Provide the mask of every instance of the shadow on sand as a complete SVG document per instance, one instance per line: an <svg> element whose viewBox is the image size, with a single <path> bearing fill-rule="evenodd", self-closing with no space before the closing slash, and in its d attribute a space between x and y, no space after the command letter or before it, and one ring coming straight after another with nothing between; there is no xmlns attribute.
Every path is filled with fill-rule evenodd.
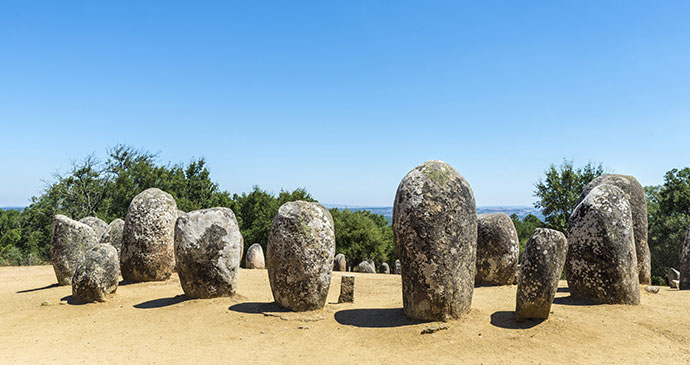
<svg viewBox="0 0 690 365"><path fill-rule="evenodd" d="M230 306L229 310L242 313L253 314L260 314L266 312L289 312L291 311L280 306L274 302L245 302Z"/></svg>
<svg viewBox="0 0 690 365"><path fill-rule="evenodd" d="M56 283L55 283L43 287L30 289L22 290L15 292L18 293L26 293L33 292L58 287L60 286Z"/></svg>
<svg viewBox="0 0 690 365"><path fill-rule="evenodd" d="M599 305L601 304L589 300L577 298L571 295L566 297L558 297L554 299L553 304L565 305L578 306L590 306Z"/></svg>
<svg viewBox="0 0 690 365"><path fill-rule="evenodd" d="M543 320L539 319L532 320L518 321L516 319L514 311L497 311L492 314L490 323L497 327L508 329L528 329L534 327L543 322Z"/></svg>
<svg viewBox="0 0 690 365"><path fill-rule="evenodd" d="M59 300L62 302L66 302L71 305L83 305L88 303L78 301L71 295L69 295L64 297L63 297Z"/></svg>
<svg viewBox="0 0 690 365"><path fill-rule="evenodd" d="M340 324L367 328L380 328L399 327L419 324L425 322L410 319L406 317L402 308L386 308L384 309L355 309L343 310L336 312L334 316L336 321Z"/></svg>
<svg viewBox="0 0 690 365"><path fill-rule="evenodd" d="M156 299L144 302L135 305L132 307L139 309L150 309L159 308L163 307L170 306L189 300L185 295L178 295L173 297L163 298Z"/></svg>
<svg viewBox="0 0 690 365"><path fill-rule="evenodd" d="M565 287L559 287L558 289L557 287L557 292L560 293L569 293L569 288Z"/></svg>

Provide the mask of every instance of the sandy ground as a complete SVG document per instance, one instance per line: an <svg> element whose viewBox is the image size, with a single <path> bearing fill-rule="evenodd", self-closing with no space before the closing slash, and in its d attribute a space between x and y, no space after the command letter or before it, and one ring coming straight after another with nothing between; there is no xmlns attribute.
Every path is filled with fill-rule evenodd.
<svg viewBox="0 0 690 365"><path fill-rule="evenodd" d="M214 363L222 361L237 363L416 363L690 363L690 291L678 291L663 287L658 294L642 293L642 304L638 306L587 305L571 299L563 281L548 321L519 323L513 320L516 286L476 288L471 312L459 320L446 323L448 329L431 334L420 335L421 330L440 323L419 323L406 319L402 312L400 276L356 273L355 304L337 304L341 273L334 273L326 307L319 311L304 313L282 312L273 304L266 270L241 270L237 297L205 300L185 300L177 276L166 282L121 285L113 298L105 303L78 305L71 303L71 287L58 287L51 266L30 267L0 267L0 363Z"/></svg>

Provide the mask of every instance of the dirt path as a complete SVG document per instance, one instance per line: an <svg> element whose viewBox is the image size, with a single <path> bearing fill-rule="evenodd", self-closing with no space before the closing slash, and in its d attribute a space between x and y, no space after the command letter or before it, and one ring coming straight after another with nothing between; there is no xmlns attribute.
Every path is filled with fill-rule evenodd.
<svg viewBox="0 0 690 365"><path fill-rule="evenodd" d="M394 275L356 274L355 304L336 304L340 283L340 272L334 274L326 308L320 311L305 313L282 312L274 306L265 270L241 270L237 297L206 300L184 300L177 276L167 282L122 285L110 302L84 305L70 304L71 287L52 286L56 282L51 266L0 267L0 363L214 363L222 360L237 363L499 363L690 363L690 291L681 292L664 287L655 295L642 291L642 304L638 306L582 305L571 300L563 281L548 321L518 324L513 319L516 286L476 288L471 312L461 320L445 323L449 329L421 336L421 330L440 323L416 323L405 318L402 312L400 277Z"/></svg>

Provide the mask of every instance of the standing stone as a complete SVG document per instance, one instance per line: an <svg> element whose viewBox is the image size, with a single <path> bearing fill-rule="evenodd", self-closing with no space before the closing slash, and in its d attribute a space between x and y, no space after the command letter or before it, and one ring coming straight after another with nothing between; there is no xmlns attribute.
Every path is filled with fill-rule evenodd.
<svg viewBox="0 0 690 365"><path fill-rule="evenodd" d="M679 290L690 290L690 227L687 232L684 244L681 255L681 260L679 270Z"/></svg>
<svg viewBox="0 0 690 365"><path fill-rule="evenodd" d="M79 264L83 261L85 253L90 249L98 244L95 231L89 226L85 224L71 219L63 215L55 215L53 222L51 245L51 260L57 279L59 285L70 285L76 269Z"/></svg>
<svg viewBox="0 0 690 365"><path fill-rule="evenodd" d="M605 184L595 187L575 209L570 217L568 225L568 249L565 267L569 289L572 296L581 298L604 304L639 304L640 299L639 278L634 239L631 208L625 193L616 186Z"/></svg>
<svg viewBox="0 0 690 365"><path fill-rule="evenodd" d="M118 285L118 280L120 272L119 260L116 248L108 244L98 244L86 252L84 259L77 268L72 280L72 297L78 302L84 303L105 301L107 297L116 292Z"/></svg>
<svg viewBox="0 0 690 365"><path fill-rule="evenodd" d="M650 251L648 243L648 222L647 201L644 189L635 177L627 175L609 174L597 177L586 186L580 197L580 201L584 199L589 192L595 187L604 184L614 185L623 191L626 195L630 204L633 224L634 238L636 251L637 267L639 274L639 280L640 284L651 284L651 266Z"/></svg>
<svg viewBox="0 0 690 365"><path fill-rule="evenodd" d="M93 216L83 218L78 221L91 227L95 231L97 239L101 239L102 236L108 228L108 224L102 220L98 218Z"/></svg>
<svg viewBox="0 0 690 365"><path fill-rule="evenodd" d="M381 266L379 271L383 274L390 274L390 268L388 264L384 262Z"/></svg>
<svg viewBox="0 0 690 365"><path fill-rule="evenodd" d="M399 259L396 259L394 266L394 274L399 275L401 274L401 264Z"/></svg>
<svg viewBox="0 0 690 365"><path fill-rule="evenodd" d="M236 218L232 210L227 208L211 208L190 212L177 219L175 230L175 248L176 269L185 295L191 298L210 298L233 295L236 290L240 259L240 251L242 238Z"/></svg>
<svg viewBox="0 0 690 365"><path fill-rule="evenodd" d="M264 253L262 248L260 244L256 243L248 248L245 260L245 265L247 269L265 269L265 262Z"/></svg>
<svg viewBox="0 0 690 365"><path fill-rule="evenodd" d="M671 286L673 289L673 281L679 281L680 277L680 272L677 270L673 268L669 268L668 272L667 273L667 279L669 286Z"/></svg>
<svg viewBox="0 0 690 365"><path fill-rule="evenodd" d="M275 301L281 306L296 311L305 311L323 308L326 300L330 283L335 251L335 241L333 220L327 209L318 203L298 201L283 203L274 219L269 235L267 249L266 261L271 288Z"/></svg>
<svg viewBox="0 0 690 365"><path fill-rule="evenodd" d="M472 190L464 178L448 164L440 161L428 161L409 172L402 180L397 191L394 205L393 220L394 240L401 264L404 313L412 319L437 321L458 318L470 309L473 293L476 262L477 224L476 206Z"/></svg>
<svg viewBox="0 0 690 365"><path fill-rule="evenodd" d="M518 320L529 319L548 319L552 302L556 294L559 281L565 261L567 249L566 237L561 232L551 229L537 228L527 243L522 258L518 280L516 300L516 316Z"/></svg>
<svg viewBox="0 0 690 365"><path fill-rule="evenodd" d="M118 258L120 255L123 238L124 220L120 219L114 219L110 224L105 232L100 239L100 243L109 244L115 248L118 254Z"/></svg>
<svg viewBox="0 0 690 365"><path fill-rule="evenodd" d="M373 265L367 261L363 261L357 266L357 270L358 272L367 273L376 273L376 271Z"/></svg>
<svg viewBox="0 0 690 365"><path fill-rule="evenodd" d="M171 275L175 267L174 248L174 241L175 223L177 219L177 211L175 199L169 194L156 188L150 188L137 195L130 204L126 217L123 232L123 245L121 251L121 272L124 280L133 282L160 281L167 280Z"/></svg>
<svg viewBox="0 0 690 365"><path fill-rule="evenodd" d="M513 285L517 271L519 247L519 239L513 222L507 214L503 213L488 213L478 215L477 259L476 268L475 285Z"/></svg>
<svg viewBox="0 0 690 365"><path fill-rule="evenodd" d="M334 266L333 270L336 271L347 271L347 263L344 254L340 253L335 256L334 261Z"/></svg>
<svg viewBox="0 0 690 365"><path fill-rule="evenodd" d="M354 300L354 293L355 277L352 275L343 275L341 278L341 287L340 294L338 299L338 303L352 303Z"/></svg>

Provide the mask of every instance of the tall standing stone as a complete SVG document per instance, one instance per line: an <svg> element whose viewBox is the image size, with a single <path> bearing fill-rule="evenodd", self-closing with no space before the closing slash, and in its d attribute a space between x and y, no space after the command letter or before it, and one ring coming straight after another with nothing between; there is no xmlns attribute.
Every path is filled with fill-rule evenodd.
<svg viewBox="0 0 690 365"><path fill-rule="evenodd" d="M537 228L527 243L522 258L518 280L516 300L516 316L518 320L527 319L547 319L549 315L551 306L557 290L560 277L564 266L567 249L566 237L561 232L551 229Z"/></svg>
<svg viewBox="0 0 690 365"><path fill-rule="evenodd" d="M338 303L352 303L354 300L354 293L355 277L352 275L343 275L341 278L341 289L340 294L338 299Z"/></svg>
<svg viewBox="0 0 690 365"><path fill-rule="evenodd" d="M393 219L394 240L401 263L404 313L412 319L427 320L446 320L459 317L470 309L474 287L477 235L477 220L475 200L470 186L462 176L449 165L441 161L428 161L409 172L402 180L398 188L394 204Z"/></svg>
<svg viewBox="0 0 690 365"><path fill-rule="evenodd" d="M83 223L91 227L95 231L97 239L100 240L102 236L108 228L108 224L104 221L94 216L89 216L79 220L79 222Z"/></svg>
<svg viewBox="0 0 690 365"><path fill-rule="evenodd" d="M102 302L106 300L108 296L116 292L118 285L118 281L120 270L119 259L115 247L107 244L98 244L86 252L84 259L77 268L73 277L72 284L72 296L78 302L86 303L91 302Z"/></svg>
<svg viewBox="0 0 690 365"><path fill-rule="evenodd" d="M189 212L178 218L175 227L175 251L176 267L184 293L191 298L210 298L233 295L236 291L240 260L242 236L235 216L232 210L227 208L211 208Z"/></svg>
<svg viewBox="0 0 690 365"><path fill-rule="evenodd" d="M108 226L105 232L101 237L100 242L105 244L109 244L115 248L117 252L119 257L121 251L123 238L124 220L120 219L114 219Z"/></svg>
<svg viewBox="0 0 690 365"><path fill-rule="evenodd" d="M394 266L394 270L393 273L397 275L400 275L401 273L401 263L399 259L396 259L395 262Z"/></svg>
<svg viewBox="0 0 690 365"><path fill-rule="evenodd" d="M334 266L333 270L336 271L347 271L347 266L346 259L344 255L345 254L340 253L335 256L334 261Z"/></svg>
<svg viewBox="0 0 690 365"><path fill-rule="evenodd" d="M85 224L71 219L63 215L55 215L53 222L51 245L51 260L56 276L59 285L70 285L76 269L79 264L83 261L85 254L88 250L97 245L97 239L95 231L89 226Z"/></svg>
<svg viewBox="0 0 690 365"><path fill-rule="evenodd" d="M265 269L265 259L263 249L260 244L254 243L248 248L247 253L245 259L245 267L248 269Z"/></svg>
<svg viewBox="0 0 690 365"><path fill-rule="evenodd" d="M376 273L375 267L368 261L366 260L360 263L357 267L357 271L363 273Z"/></svg>
<svg viewBox="0 0 690 365"><path fill-rule="evenodd" d="M174 239L175 223L177 219L177 211L175 199L169 194L156 188L150 188L137 195L130 204L125 221L123 232L123 245L121 251L121 273L124 280L133 282L156 281L167 280L171 275L175 267L174 248Z"/></svg>
<svg viewBox="0 0 690 365"><path fill-rule="evenodd" d="M381 264L379 272L383 274L390 274L390 268L388 264L384 262L384 263Z"/></svg>
<svg viewBox="0 0 690 365"><path fill-rule="evenodd" d="M642 186L635 177L627 175L612 174L608 174L597 177L586 186L580 197L580 201L584 199L589 192L595 187L604 184L614 185L623 191L626 195L630 204L632 218L638 271L640 284L651 284L651 266L650 251L648 243L648 216L646 195Z"/></svg>
<svg viewBox="0 0 690 365"><path fill-rule="evenodd" d="M575 209L568 222L568 249L565 267L569 289L572 296L606 304L639 304L640 299L639 280L632 221L631 208L626 194L616 186L605 184L594 188Z"/></svg>
<svg viewBox="0 0 690 365"><path fill-rule="evenodd" d="M513 222L507 214L502 213L488 213L478 215L477 257L475 283L477 285L513 285L517 274L519 246L519 239Z"/></svg>
<svg viewBox="0 0 690 365"><path fill-rule="evenodd" d="M281 306L296 311L305 311L319 309L325 305L331 278L335 248L334 224L331 215L326 208L317 203L297 201L285 203L281 206L273 221L268 240L266 261L271 288L275 301Z"/></svg>
<svg viewBox="0 0 690 365"><path fill-rule="evenodd" d="M686 234L685 240L681 254L681 261L679 269L680 278L679 279L679 290L690 290L690 227Z"/></svg>

